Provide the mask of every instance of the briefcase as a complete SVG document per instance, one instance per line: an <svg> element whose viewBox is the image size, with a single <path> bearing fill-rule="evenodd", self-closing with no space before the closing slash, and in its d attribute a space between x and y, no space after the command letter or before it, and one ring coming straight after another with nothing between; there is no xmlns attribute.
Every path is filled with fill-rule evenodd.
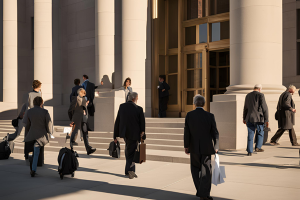
<svg viewBox="0 0 300 200"><path fill-rule="evenodd" d="M146 162L146 145L142 139L140 143L138 143L137 148L135 152L134 158L134 162L136 163L143 164L141 163Z"/></svg>

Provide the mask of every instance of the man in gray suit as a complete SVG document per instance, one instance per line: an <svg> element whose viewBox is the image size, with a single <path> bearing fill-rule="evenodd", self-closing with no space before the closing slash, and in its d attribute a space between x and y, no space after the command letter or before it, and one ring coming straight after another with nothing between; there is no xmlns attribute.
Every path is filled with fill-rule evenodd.
<svg viewBox="0 0 300 200"><path fill-rule="evenodd" d="M297 140L295 132L293 126L295 123L295 112L296 114L295 104L292 98L292 96L295 92L296 91L296 87L292 85L290 85L287 91L283 92L280 97L278 102L276 116L275 116L278 121L278 128L279 128L275 135L271 138L270 144L273 145L280 145L277 142L285 131L285 130L289 130L289 135L292 146L300 146L297 142Z"/></svg>
<svg viewBox="0 0 300 200"><path fill-rule="evenodd" d="M34 107L27 111L26 120L27 121L26 126L26 130L27 134L24 141L25 142L31 143L33 146L33 152L34 156L33 158L31 176L34 177L36 173L37 165L40 152L40 149L49 143L49 134L53 134L53 125L49 114L47 110L42 108L43 104L43 99L40 97L36 97L33 101Z"/></svg>
<svg viewBox="0 0 300 200"><path fill-rule="evenodd" d="M210 200L214 198L210 197L211 185L211 180L212 176L211 171L211 155L217 153L219 148L219 133L217 129L216 122L213 114L207 112L202 108L205 104L205 98L199 94L194 97L194 102L195 110L188 112L185 119L184 138L184 143L185 153L188 154L190 153L191 167L191 172L195 187L197 191L196 196L200 197L200 200Z"/></svg>
<svg viewBox="0 0 300 200"><path fill-rule="evenodd" d="M267 127L269 126L268 113L268 108L265 99L264 94L261 93L262 85L258 84L254 86L254 91L253 91L246 95L243 114L243 123L247 125L248 131L248 139L247 148L248 156L252 156L253 150L253 140L255 131L257 128L257 140L255 148L256 153L257 152L265 152L263 151L265 150L261 149L263 143L264 135L264 125L265 123Z"/></svg>

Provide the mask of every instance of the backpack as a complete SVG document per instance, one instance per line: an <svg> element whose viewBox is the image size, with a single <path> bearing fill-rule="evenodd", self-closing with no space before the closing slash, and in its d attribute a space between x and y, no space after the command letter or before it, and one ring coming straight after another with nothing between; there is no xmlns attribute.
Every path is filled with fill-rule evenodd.
<svg viewBox="0 0 300 200"><path fill-rule="evenodd" d="M62 148L59 153L58 158L58 162L59 166L58 167L58 171L60 175L60 177L62 180L64 175L68 175L71 174L73 178L74 177L74 173L77 169L79 166L79 164L76 156L76 152L73 151L73 150L66 148Z"/></svg>
<svg viewBox="0 0 300 200"><path fill-rule="evenodd" d="M13 146L13 143L6 141L8 140L4 140L0 142L0 160L7 159L9 158L11 153L12 153L12 149L10 149L14 147L12 146L11 148L10 145L11 143Z"/></svg>

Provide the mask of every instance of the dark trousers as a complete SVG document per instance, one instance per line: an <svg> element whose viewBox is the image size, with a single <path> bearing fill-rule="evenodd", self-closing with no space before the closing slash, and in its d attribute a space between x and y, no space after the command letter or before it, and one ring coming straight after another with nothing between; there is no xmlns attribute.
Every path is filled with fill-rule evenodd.
<svg viewBox="0 0 300 200"><path fill-rule="evenodd" d="M211 186L212 173L211 160L211 155L199 155L191 153L190 155L191 165L191 172L194 184L197 191L197 192L196 196L201 197L205 197L210 196Z"/></svg>
<svg viewBox="0 0 300 200"><path fill-rule="evenodd" d="M278 130L275 134L271 139L271 143L273 142L277 142L283 134L285 131L285 129L278 129ZM288 129L289 131L289 135L291 144L294 145L292 144L297 144L297 138L293 127L292 129Z"/></svg>
<svg viewBox="0 0 300 200"><path fill-rule="evenodd" d="M75 123L74 125L75 127L73 130L72 134L71 135L70 142L70 146L73 150L73 144L71 143L75 142L75 137L76 139L79 130L81 130L82 133L85 146L87 152L90 151L91 147L89 144L88 137L88 127L86 122L81 122L80 126L77 126L79 125Z"/></svg>
<svg viewBox="0 0 300 200"><path fill-rule="evenodd" d="M124 139L125 141L125 153L126 161L125 170L125 174L128 174L129 171L134 171L135 173L135 163L133 162L135 151L137 148L137 141L135 140Z"/></svg>
<svg viewBox="0 0 300 200"><path fill-rule="evenodd" d="M162 118L166 117L166 112L169 99L169 96L165 96L167 97L163 97L159 98L159 117Z"/></svg>

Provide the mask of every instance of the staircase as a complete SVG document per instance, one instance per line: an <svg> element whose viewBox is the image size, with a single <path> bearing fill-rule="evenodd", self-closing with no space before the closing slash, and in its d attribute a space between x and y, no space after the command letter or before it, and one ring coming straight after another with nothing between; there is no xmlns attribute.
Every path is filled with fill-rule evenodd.
<svg viewBox="0 0 300 200"><path fill-rule="evenodd" d="M146 118L146 134L147 138L145 141L146 144L147 160L158 161L170 162L185 163L189 163L189 156L185 155L183 146L183 142L184 118ZM113 141L113 132L89 132L89 141L91 146L97 149L96 154L108 155L108 147L110 142ZM46 145L45 151L51 151L58 152L63 147L70 147L69 140L65 141L66 134L63 133L64 126L54 126L54 134L55 138L50 140L50 144ZM12 134L15 130L12 126L10 120L0 120L0 138L4 137L8 132ZM15 148L14 153L23 153L23 148L24 146L23 141L24 137L22 135L15 140ZM78 145L73 148L80 153L86 153L83 141L78 143ZM121 157L123 160L125 156L124 154L125 142L120 138L121 148Z"/></svg>

